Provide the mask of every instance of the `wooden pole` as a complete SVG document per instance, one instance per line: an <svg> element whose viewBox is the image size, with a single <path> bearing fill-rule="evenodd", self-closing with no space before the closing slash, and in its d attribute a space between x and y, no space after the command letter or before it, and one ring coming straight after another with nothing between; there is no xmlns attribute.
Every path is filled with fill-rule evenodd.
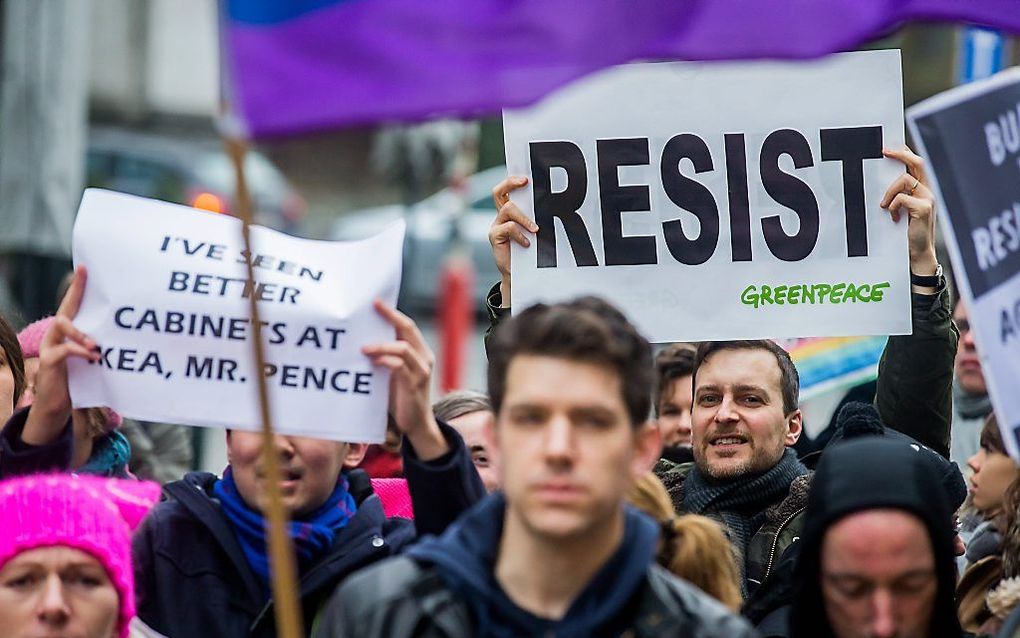
<svg viewBox="0 0 1020 638"><path fill-rule="evenodd" d="M265 474L265 485L268 490L268 511L264 512L267 525L272 591L277 633L280 638L304 638L303 621L298 596L296 560L291 541L286 529L288 517L283 507L280 489L280 476L279 459L275 450L268 391L264 374L265 360L262 326L255 294L249 294L250 312L253 335L252 343L255 366L254 376L256 380L262 425L263 447L262 451ZM253 255L250 233L250 226L253 216L253 208L244 165L247 149L245 141L235 135L226 135L225 144L236 174L236 206L242 222L243 241L247 256ZM251 258L245 260L249 290L254 291L254 275Z"/></svg>

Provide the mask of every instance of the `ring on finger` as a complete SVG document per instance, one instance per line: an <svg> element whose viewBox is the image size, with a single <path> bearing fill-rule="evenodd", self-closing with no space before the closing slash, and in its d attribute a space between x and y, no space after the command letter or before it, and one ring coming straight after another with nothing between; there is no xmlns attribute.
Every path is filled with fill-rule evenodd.
<svg viewBox="0 0 1020 638"><path fill-rule="evenodd" d="M908 192L909 195L912 195L919 184L919 179L915 177L915 182L911 187Z"/></svg>

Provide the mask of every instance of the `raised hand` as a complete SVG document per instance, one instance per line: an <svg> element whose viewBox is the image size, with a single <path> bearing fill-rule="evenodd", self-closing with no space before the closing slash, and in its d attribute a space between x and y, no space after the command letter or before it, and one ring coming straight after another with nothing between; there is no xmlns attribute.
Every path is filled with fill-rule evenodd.
<svg viewBox="0 0 1020 638"><path fill-rule="evenodd" d="M538 231L538 225L526 216L509 198L510 192L527 185L527 177L509 177L498 184L493 190L493 200L498 213L490 228L488 236L497 268L501 276L500 289L503 306L509 305L511 292L510 257L511 252L510 243L512 241L524 247L529 247L531 242L524 230L534 233Z"/></svg>

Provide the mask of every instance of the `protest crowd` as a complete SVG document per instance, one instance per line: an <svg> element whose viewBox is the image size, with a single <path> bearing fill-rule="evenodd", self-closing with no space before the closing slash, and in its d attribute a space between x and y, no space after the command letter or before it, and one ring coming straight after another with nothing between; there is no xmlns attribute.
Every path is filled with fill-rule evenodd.
<svg viewBox="0 0 1020 638"><path fill-rule="evenodd" d="M936 251L937 190L925 158L898 144L872 160L896 166L896 177L869 207L885 216L868 233L903 231L909 260L909 330L887 336L873 384L851 389L826 428L807 433L799 367L777 339L742 339L652 344L618 302L591 295L512 308L512 256L530 254L542 224L568 226L571 209L543 218L522 211L520 196L538 177L512 174L492 188L494 210L488 238L498 273L482 309L490 324L479 349L487 359L486 387L434 396L436 357L416 321L385 301L368 302L392 338L359 345L367 369L336 371L331 392L368 395L377 370L389 373L385 442L373 444L226 427L227 465L220 473L193 471L189 431L179 424L142 422L117 413L118 405L76 408L75 375L113 373L117 362L141 376L164 363L113 355L78 325L95 281L87 264L70 273L55 316L35 317L19 333L0 315L0 636L82 638L266 638L278 635L276 569L266 529L275 497L266 458L277 459L279 497L298 576L295 592L306 635L315 638L603 637L750 638L1015 638L1020 636L1020 467L993 407L966 306ZM818 303L867 314L893 285L883 282L818 293ZM760 313L815 299L816 290L766 284L741 303ZM263 295L239 277L237 290L292 313L309 294ZM319 412L303 433L350 421L349 414ZM223 363L191 366L220 381L235 382L235 370ZM584 253L582 223L569 227L563 249ZM268 383L287 386L291 368L269 363ZM265 323L268 339L284 340L290 325ZM608 234L598 260L611 261ZM307 387L315 364L302 362ZM198 274L187 293L203 293ZM349 334L333 329L333 348ZM302 274L276 261L283 276Z"/></svg>

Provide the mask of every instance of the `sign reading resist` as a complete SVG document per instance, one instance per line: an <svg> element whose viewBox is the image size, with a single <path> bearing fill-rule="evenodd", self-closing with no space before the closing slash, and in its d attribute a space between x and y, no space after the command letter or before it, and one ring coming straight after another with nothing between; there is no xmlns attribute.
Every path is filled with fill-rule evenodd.
<svg viewBox="0 0 1020 638"><path fill-rule="evenodd" d="M399 287L404 224L397 222L375 237L355 242L327 242L300 239L258 226L251 227L253 252L242 249L240 220L177 205L90 188L84 194L73 232L74 262L88 269L86 292L74 325L100 343L101 359L95 364L73 358L68 371L74 407L109 406L128 417L152 421L256 430L260 428L255 374L264 374L269 390L276 432L354 442L380 442L384 439L389 385L389 371L375 367L361 352L362 345L393 340L393 328L373 310L374 298L395 305ZM252 295L258 300L266 350L266 368L257 372L253 363L249 306ZM255 282L248 284L245 261L254 267Z"/></svg>
<svg viewBox="0 0 1020 638"><path fill-rule="evenodd" d="M898 50L835 55L817 62L689 63L633 64L599 73L565 88L533 107L503 114L508 173L529 176L529 184L511 197L539 226L536 240L528 249L512 246L512 308L522 309L533 303L597 294L616 304L654 341L909 333L910 327L906 221L897 226L879 205L886 188L904 170L902 165L882 157L882 148L903 146L902 93Z"/></svg>

